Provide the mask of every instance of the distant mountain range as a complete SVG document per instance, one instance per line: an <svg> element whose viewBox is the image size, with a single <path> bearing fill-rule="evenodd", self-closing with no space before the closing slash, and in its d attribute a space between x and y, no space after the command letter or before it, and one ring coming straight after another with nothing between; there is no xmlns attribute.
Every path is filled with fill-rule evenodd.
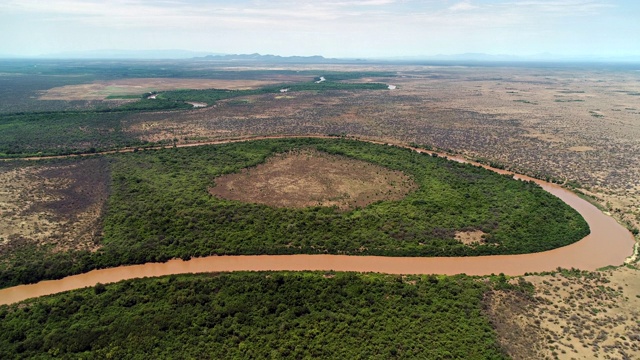
<svg viewBox="0 0 640 360"><path fill-rule="evenodd" d="M161 50L128 50L109 49L101 50L53 53L36 56L16 56L5 54L0 54L0 58L62 59L130 59L149 60L156 59L161 60L178 59L201 61L236 62L291 63L350 63L373 62L455 62L463 63L484 62L490 63L509 62L629 62L635 63L640 62L640 55L632 55L611 57L594 55L580 56L567 56L545 53L533 55L522 56L503 54L469 53L445 55L401 56L394 56L370 58L326 58L320 55L308 56L296 56L262 55L257 53L249 54L231 54L173 49Z"/></svg>
<svg viewBox="0 0 640 360"><path fill-rule="evenodd" d="M157 59L161 60L168 59L181 59L204 60L231 62L235 61L240 62L292 63L315 63L338 62L344 62L345 60L326 58L318 55L312 56L294 56L262 55L257 53L249 54L231 54L191 51L185 50L121 50L111 49L109 50L102 50L54 53L35 56L27 56L22 58L51 59L137 59L146 60ZM20 58L20 56L16 56L0 54L0 58ZM348 62L353 62L358 60L348 60Z"/></svg>
<svg viewBox="0 0 640 360"><path fill-rule="evenodd" d="M194 60L205 60L227 62L251 62L274 63L342 63L347 62L352 63L356 61L361 61L363 60L326 58L320 55L308 56L295 56L263 55L256 53L251 54L236 54L214 55L206 55L208 56L194 58Z"/></svg>
<svg viewBox="0 0 640 360"><path fill-rule="evenodd" d="M613 57L592 55L578 56L571 56L557 55L546 53L522 56L503 54L467 53L457 54L445 55L441 54L435 55L394 57L380 58L381 59L392 61L440 61L444 62L448 61L473 62L640 62L640 56L635 56L631 55L625 56L617 56Z"/></svg>

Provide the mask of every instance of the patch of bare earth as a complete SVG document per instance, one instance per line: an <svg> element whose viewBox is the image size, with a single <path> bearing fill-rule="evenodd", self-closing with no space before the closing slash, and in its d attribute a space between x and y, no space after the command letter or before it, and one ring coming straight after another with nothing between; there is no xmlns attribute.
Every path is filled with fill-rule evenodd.
<svg viewBox="0 0 640 360"><path fill-rule="evenodd" d="M579 152L582 152L595 150L594 148L587 146L576 146L568 148L568 150Z"/></svg>
<svg viewBox="0 0 640 360"><path fill-rule="evenodd" d="M514 292L492 292L485 299L486 307L503 347L515 359L640 359L640 324L637 319L640 312L640 273L636 268L622 267L617 269L575 275L558 273L553 275L524 277L535 285L536 294L534 299L527 299Z"/></svg>
<svg viewBox="0 0 640 360"><path fill-rule="evenodd" d="M245 169L238 173L221 176L215 179L216 185L209 189L210 193L221 198L268 205L278 207L289 207L300 208L314 206L334 206L342 210L346 210L364 206L382 200L399 200L418 187L416 183L408 176L399 171L395 171L366 162L345 157L323 153L318 151L300 149L289 153L276 155L254 168Z"/></svg>
<svg viewBox="0 0 640 360"><path fill-rule="evenodd" d="M0 255L10 255L12 250L22 246L53 245L53 251L80 250L95 250L100 233L99 223L107 196L107 173L105 161L97 158L70 164L22 167L4 167L0 169Z"/></svg>
<svg viewBox="0 0 640 360"><path fill-rule="evenodd" d="M466 245L475 245L480 244L485 242L484 235L487 235L481 230L476 230L472 231L457 231L455 234L455 239L461 242Z"/></svg>

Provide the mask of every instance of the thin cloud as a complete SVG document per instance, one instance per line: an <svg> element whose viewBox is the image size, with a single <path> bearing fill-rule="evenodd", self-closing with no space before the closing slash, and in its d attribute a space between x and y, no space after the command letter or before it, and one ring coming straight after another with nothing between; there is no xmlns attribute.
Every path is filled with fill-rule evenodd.
<svg viewBox="0 0 640 360"><path fill-rule="evenodd" d="M450 7L449 8L450 11L466 11L473 10L478 8L479 7L471 4L472 3L466 2L460 2L462 3L458 3Z"/></svg>
<svg viewBox="0 0 640 360"><path fill-rule="evenodd" d="M160 0L154 1L128 0L0 0L0 48L21 49L24 45L44 47L51 43L50 39L64 39L64 44L85 44L88 36L100 36L104 41L119 44L180 47L192 44L189 48L244 49L283 49L292 54L308 47L311 51L334 56L342 52L357 55L361 50L369 53L398 52L442 52L489 51L493 48L508 49L532 48L536 44L554 41L591 49L594 37L610 39L633 33L637 26L631 11L624 15L626 31L614 30L620 21L621 2L602 0L459 0L452 1L430 0L217 0ZM549 50L538 44L543 52L565 47L560 45ZM626 38L620 43L629 46L632 40ZM25 39L19 42L16 35Z"/></svg>
<svg viewBox="0 0 640 360"><path fill-rule="evenodd" d="M515 1L504 5L506 5L529 10L539 14L548 14L573 16L578 15L591 15L617 6L608 1L580 0L567 0L563 1L555 0L549 1Z"/></svg>
<svg viewBox="0 0 640 360"><path fill-rule="evenodd" d="M50 22L73 22L107 28L156 28L192 29L198 25L204 29L228 27L233 29L245 26L264 27L273 26L294 28L300 31L311 29L321 23L337 28L355 30L355 26L373 28L384 25L400 26L409 22L423 29L434 29L438 26L473 28L478 26L498 28L518 25L526 27L545 22L545 17L569 17L586 15L609 8L613 5L603 0L552 0L504 1L476 3L469 1L458 2L448 7L440 1L390 0L372 0L294 1L290 0L210 1L162 0L153 2L134 0L114 0L108 1L88 0L50 0L45 2L38 0L9 0L0 4L0 8L7 12L34 13L42 15Z"/></svg>

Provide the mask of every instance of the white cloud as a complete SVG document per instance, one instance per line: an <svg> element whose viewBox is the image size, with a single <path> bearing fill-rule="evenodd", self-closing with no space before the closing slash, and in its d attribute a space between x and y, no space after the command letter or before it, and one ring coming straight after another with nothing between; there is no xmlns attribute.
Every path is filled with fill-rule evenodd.
<svg viewBox="0 0 640 360"><path fill-rule="evenodd" d="M454 11L467 11L471 10L476 9L479 7L474 5L473 5L469 2L461 2L449 7L449 10Z"/></svg>
<svg viewBox="0 0 640 360"><path fill-rule="evenodd" d="M529 52L549 51L542 44L554 41L563 41L591 48L594 32L610 34L601 38L629 37L638 27L631 10L624 20L610 15L619 2L600 0L462 0L451 1L431 0L219 0L159 0L155 1L125 0L0 0L0 51L11 52L10 46L20 50L25 44L72 43L118 47L122 45L152 47L162 46L176 48L215 49L221 52L253 51L268 48L270 52L300 53L301 49L330 56L346 53L352 55L400 51L404 49L413 53L490 52L492 48L517 49L526 47ZM623 20L628 22L625 31L606 30ZM613 23L605 23L607 12ZM102 41L91 42L91 38L98 38ZM629 39L618 44L632 43Z"/></svg>
<svg viewBox="0 0 640 360"><path fill-rule="evenodd" d="M543 16L572 16L590 14L611 7L610 3L600 0L538 0L485 2L478 4L466 0L447 7L439 1L393 0L341 0L319 1L312 0L296 1L291 0L209 1L196 1L178 0L168 1L112 0L108 1L90 0L8 0L0 3L0 10L5 12L30 13L48 16L49 20L81 22L86 25L123 28L162 27L192 28L197 25L209 26L213 23L223 26L271 25L278 26L308 26L312 22L348 21L355 23L370 22L374 19L384 19L389 22L400 23L421 15L437 22L446 21L458 21L462 26L469 16L476 21L483 20L503 20L505 16L540 21ZM448 16L457 16L450 19L442 19Z"/></svg>

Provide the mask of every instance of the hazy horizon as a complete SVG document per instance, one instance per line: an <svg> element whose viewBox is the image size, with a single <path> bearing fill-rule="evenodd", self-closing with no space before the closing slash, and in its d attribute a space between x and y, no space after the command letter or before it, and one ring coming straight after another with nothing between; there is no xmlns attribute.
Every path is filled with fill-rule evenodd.
<svg viewBox="0 0 640 360"><path fill-rule="evenodd" d="M435 1L395 0L267 1L253 0L231 1L176 0L168 1L112 0L108 1L86 0L0 0L0 56L27 57L93 51L173 51L177 49L204 54L209 53L245 54L250 53L305 56L320 55L331 58L375 58L420 57L476 53L522 57L547 56L554 58L640 58L640 47L634 35L640 33L640 3L632 1L594 0L493 0Z"/></svg>

